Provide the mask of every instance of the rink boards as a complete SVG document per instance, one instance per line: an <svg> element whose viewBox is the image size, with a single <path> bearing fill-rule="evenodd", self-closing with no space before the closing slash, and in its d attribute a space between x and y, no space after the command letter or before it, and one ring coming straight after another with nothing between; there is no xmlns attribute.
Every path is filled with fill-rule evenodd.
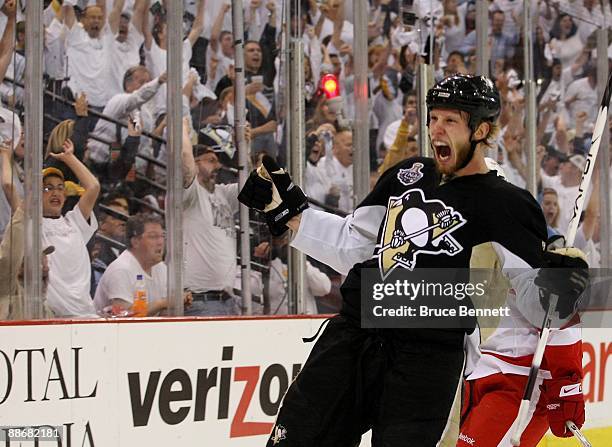
<svg viewBox="0 0 612 447"><path fill-rule="evenodd" d="M301 367L312 345L303 343L301 338L313 335L324 318L295 318L237 319L154 319L99 321L62 321L27 323L0 323L0 426L58 426L64 435L62 446L118 446L148 445L249 447L264 445L282 396L291 380ZM585 372L584 391L587 398L588 423L585 432L591 436L594 446L612 445L612 360L606 368L606 360L612 356L612 329L584 329ZM575 440L563 441L552 439L545 446L577 445ZM19 442L4 443L0 429L0 445L20 446ZM33 440L21 441L21 447L36 445ZM60 445L55 441L39 444L45 446Z"/></svg>

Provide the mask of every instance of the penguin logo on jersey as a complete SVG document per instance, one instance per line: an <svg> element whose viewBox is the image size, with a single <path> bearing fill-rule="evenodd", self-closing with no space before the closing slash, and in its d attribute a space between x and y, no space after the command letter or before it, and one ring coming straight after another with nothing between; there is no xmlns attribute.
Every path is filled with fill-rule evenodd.
<svg viewBox="0 0 612 447"><path fill-rule="evenodd" d="M423 177L421 170L424 166L422 163L416 162L410 168L406 169L399 169L397 176L398 180L404 185L407 186L411 185L415 183Z"/></svg>
<svg viewBox="0 0 612 447"><path fill-rule="evenodd" d="M389 201L381 240L377 246L377 254L379 262L379 267L384 280L394 268L400 267L414 270L418 253L435 254L444 254L453 256L462 251L463 247L452 237L452 233L467 222L462 215L451 207L436 199L426 200L423 191L419 189L410 189L398 197L390 197Z"/></svg>
<svg viewBox="0 0 612 447"><path fill-rule="evenodd" d="M281 440L285 440L286 438L287 431L282 425L278 425L276 426L275 426L272 433L273 433L272 439L273 445L277 445L279 444Z"/></svg>

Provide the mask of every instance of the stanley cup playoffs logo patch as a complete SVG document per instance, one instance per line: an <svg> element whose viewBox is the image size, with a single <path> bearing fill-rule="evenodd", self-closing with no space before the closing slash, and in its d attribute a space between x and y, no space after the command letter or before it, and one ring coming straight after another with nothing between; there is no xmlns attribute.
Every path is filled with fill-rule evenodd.
<svg viewBox="0 0 612 447"><path fill-rule="evenodd" d="M415 183L423 177L421 170L424 166L422 163L416 162L410 168L406 169L399 169L397 176L398 180L404 185L407 186L411 185Z"/></svg>
<svg viewBox="0 0 612 447"><path fill-rule="evenodd" d="M396 267L414 270L418 253L437 254L445 254L453 256L462 251L463 247L452 237L452 233L467 222L461 214L437 199L426 200L423 191L419 189L411 189L397 197L390 197L387 209L382 237L377 246L377 253L380 271L384 280Z"/></svg>

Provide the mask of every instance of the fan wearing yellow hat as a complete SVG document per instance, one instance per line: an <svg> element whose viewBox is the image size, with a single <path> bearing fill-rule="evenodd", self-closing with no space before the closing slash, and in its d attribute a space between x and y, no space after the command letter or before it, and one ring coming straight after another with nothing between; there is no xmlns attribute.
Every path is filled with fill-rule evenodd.
<svg viewBox="0 0 612 447"><path fill-rule="evenodd" d="M81 186L65 181L65 177L60 169L53 167L45 168L42 173L43 193L43 246L54 245L55 251L49 258L49 266L53 273L50 277L47 298L47 304L56 317L95 317L96 313L89 293L91 272L89 256L86 245L97 229L98 225L93 210L100 188L98 180L74 154L74 145L68 138L63 145L63 152L48 154L53 158L64 163L76 176ZM71 210L62 215L62 210L67 194L71 189L74 195L80 195L77 205Z"/></svg>

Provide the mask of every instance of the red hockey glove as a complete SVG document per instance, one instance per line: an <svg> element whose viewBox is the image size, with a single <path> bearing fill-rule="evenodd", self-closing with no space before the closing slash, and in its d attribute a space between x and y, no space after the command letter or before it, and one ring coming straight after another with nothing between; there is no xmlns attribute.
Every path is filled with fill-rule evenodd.
<svg viewBox="0 0 612 447"><path fill-rule="evenodd" d="M566 426L566 421L573 421L579 429L584 424L585 418L585 407L581 381L575 373L573 376L549 380L545 381L542 389L547 400L548 418L550 428L554 435L558 437L571 437L572 433Z"/></svg>

